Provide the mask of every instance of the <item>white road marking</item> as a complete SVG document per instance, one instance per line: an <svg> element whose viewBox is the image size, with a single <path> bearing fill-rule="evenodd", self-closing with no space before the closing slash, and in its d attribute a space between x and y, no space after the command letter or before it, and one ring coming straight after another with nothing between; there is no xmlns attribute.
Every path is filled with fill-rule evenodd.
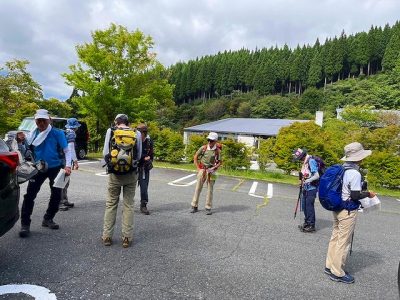
<svg viewBox="0 0 400 300"><path fill-rule="evenodd" d="M96 163L100 163L100 161L78 161L79 166L80 165L91 164Z"/></svg>
<svg viewBox="0 0 400 300"><path fill-rule="evenodd" d="M255 194L258 184L258 182L254 181L248 193L248 195L253 196L251 197L262 198L268 197L266 198L271 199L273 196L273 185L270 183L268 183L267 187L268 187L267 191L267 195L265 196L257 195Z"/></svg>
<svg viewBox="0 0 400 300"><path fill-rule="evenodd" d="M258 184L259 183L254 181L248 193L248 195L253 196L251 197L264 198L264 196L260 196L255 194L256 189L257 189Z"/></svg>
<svg viewBox="0 0 400 300"><path fill-rule="evenodd" d="M396 199L396 200L400 202L400 199Z"/></svg>
<svg viewBox="0 0 400 300"><path fill-rule="evenodd" d="M188 186L192 185L197 182L197 179L188 183L179 183L179 182L194 176L196 176L196 174L192 174L179 178L175 180L168 183L168 185L175 186Z"/></svg>
<svg viewBox="0 0 400 300"><path fill-rule="evenodd" d="M57 299L55 294L50 292L51 291L43 287L35 285L23 284L9 284L7 285L0 286L0 295L11 294L16 294L23 293L27 295L31 296L38 300L55 300Z"/></svg>
<svg viewBox="0 0 400 300"><path fill-rule="evenodd" d="M100 176L107 176L109 175L105 172L101 172L99 173L95 173L95 175Z"/></svg>

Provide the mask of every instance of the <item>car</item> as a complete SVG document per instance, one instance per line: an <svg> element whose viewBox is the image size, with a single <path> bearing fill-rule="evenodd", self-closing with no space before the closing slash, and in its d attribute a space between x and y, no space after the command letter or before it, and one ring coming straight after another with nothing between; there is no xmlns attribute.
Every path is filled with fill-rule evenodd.
<svg viewBox="0 0 400 300"><path fill-rule="evenodd" d="M18 152L11 151L5 142L0 138L0 236L2 236L12 228L19 218L19 205L20 189L17 178L17 167L19 163L19 159Z"/></svg>
<svg viewBox="0 0 400 300"><path fill-rule="evenodd" d="M89 133L87 125L84 121L78 121L81 125L76 132L76 140L75 144L76 152L78 159L84 159L88 152ZM27 134L36 128L36 124L34 118L35 117L25 117L18 128L19 131L23 131ZM62 130L65 130L65 126L67 123L67 118L52 117L52 126L53 126Z"/></svg>

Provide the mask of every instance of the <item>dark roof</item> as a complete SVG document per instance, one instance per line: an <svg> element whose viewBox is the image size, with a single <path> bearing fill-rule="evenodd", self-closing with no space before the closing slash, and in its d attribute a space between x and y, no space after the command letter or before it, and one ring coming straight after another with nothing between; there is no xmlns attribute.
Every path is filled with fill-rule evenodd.
<svg viewBox="0 0 400 300"><path fill-rule="evenodd" d="M219 133L226 133L254 135L267 136L276 136L281 128L290 125L295 122L308 122L311 120L299 120L277 119L243 118L228 118L212 122L185 128L184 131L195 132L206 132L213 131Z"/></svg>

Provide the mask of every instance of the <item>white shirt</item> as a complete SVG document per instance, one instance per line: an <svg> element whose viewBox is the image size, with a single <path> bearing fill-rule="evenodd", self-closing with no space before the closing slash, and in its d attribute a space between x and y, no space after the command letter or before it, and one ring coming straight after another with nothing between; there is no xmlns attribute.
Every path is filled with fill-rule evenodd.
<svg viewBox="0 0 400 300"><path fill-rule="evenodd" d="M361 191L361 182L362 180L360 172L354 169L349 169L347 170L346 170L343 177L342 192L342 200L345 201L349 199L350 199L350 195L351 191Z"/></svg>

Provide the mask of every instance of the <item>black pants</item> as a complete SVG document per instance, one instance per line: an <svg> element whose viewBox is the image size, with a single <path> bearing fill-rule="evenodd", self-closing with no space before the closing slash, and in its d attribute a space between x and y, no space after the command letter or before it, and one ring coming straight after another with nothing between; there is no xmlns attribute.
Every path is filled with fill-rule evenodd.
<svg viewBox="0 0 400 300"><path fill-rule="evenodd" d="M48 178L51 191L50 198L47 210L44 216L44 219L49 220L53 219L58 211L59 205L61 198L62 189L53 187L54 180L61 168L60 166L54 168L50 168L44 173L40 172L28 182L27 193L25 194L21 211L21 224L29 226L31 222L31 215L33 211L34 201L44 181Z"/></svg>
<svg viewBox="0 0 400 300"><path fill-rule="evenodd" d="M317 192L316 188L312 190L308 190L310 191L303 190L303 195L302 199L303 201L302 206L304 211L305 221L304 223L308 225L315 226L315 210L314 205L316 197Z"/></svg>
<svg viewBox="0 0 400 300"><path fill-rule="evenodd" d="M141 203L141 207L146 206L146 205L148 201L148 193L149 179L150 171L144 168L145 167L140 167L139 170L138 182L140 187Z"/></svg>

